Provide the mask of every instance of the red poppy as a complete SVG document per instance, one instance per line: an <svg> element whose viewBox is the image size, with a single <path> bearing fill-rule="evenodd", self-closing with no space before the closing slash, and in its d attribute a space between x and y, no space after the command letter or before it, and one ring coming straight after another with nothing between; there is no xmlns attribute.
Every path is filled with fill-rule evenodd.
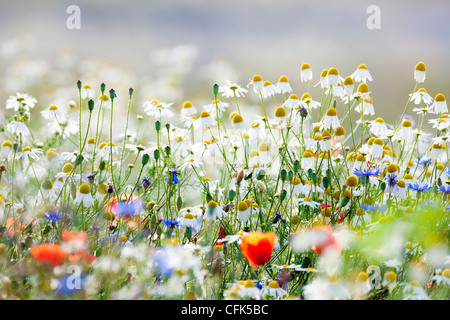
<svg viewBox="0 0 450 320"><path fill-rule="evenodd" d="M37 262L42 263L48 265L52 267L58 266L64 264L67 256L67 253L64 248L59 245L50 243L45 243L45 244L34 246L31 248L30 252L32 256Z"/></svg>
<svg viewBox="0 0 450 320"><path fill-rule="evenodd" d="M333 250L339 254L341 253L342 247L341 243L339 239L333 235L333 231L331 226L314 226L312 230L313 244L311 249L319 255L328 250Z"/></svg>
<svg viewBox="0 0 450 320"><path fill-rule="evenodd" d="M218 233L217 239L221 239L225 238L228 234L225 231L224 225L227 226L228 226L228 224L225 220L223 223L224 224L221 224L219 228Z"/></svg>
<svg viewBox="0 0 450 320"><path fill-rule="evenodd" d="M63 240L67 243L70 248L69 253L68 260L72 262L77 260L82 259L83 264L94 261L96 257L90 254L85 251L85 246L84 244L86 239L87 233L85 232L81 232L77 235L74 234L67 230L62 230L62 236Z"/></svg>
<svg viewBox="0 0 450 320"><path fill-rule="evenodd" d="M263 233L255 231L256 232L251 232L242 237L240 245L242 252L243 256L248 260L251 266L256 267L266 264L269 261L274 247L277 242L277 238L274 232L267 232Z"/></svg>

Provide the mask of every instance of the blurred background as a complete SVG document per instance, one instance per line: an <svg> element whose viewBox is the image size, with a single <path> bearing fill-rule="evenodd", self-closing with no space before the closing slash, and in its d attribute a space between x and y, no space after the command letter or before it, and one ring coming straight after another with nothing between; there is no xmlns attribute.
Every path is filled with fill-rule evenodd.
<svg viewBox="0 0 450 320"><path fill-rule="evenodd" d="M361 62L366 64L375 81L369 83L377 116L381 116L391 123L397 121L414 86L413 70L417 62L422 61L427 65L427 78L423 86L433 96L440 92L450 96L449 78L450 62L448 55L450 47L450 4L449 0L345 1L326 0L314 1L284 0L229 0L225 1L207 0L145 0L122 1L80 0L72 1L40 0L0 1L0 103L3 113L6 99L17 92L26 92L38 98L37 110L41 110L51 104L65 106L72 100L77 100L76 80L80 80L91 85L99 93L99 84L105 82L108 88L117 89L119 112L125 112L129 86L135 87L137 97L133 104L134 112L143 114L142 102L151 99L175 103L174 107L179 110L184 100L191 100L196 107L208 104L213 98L211 87L215 83L224 84L226 79L246 86L255 72L275 83L281 75L286 75L298 95L306 91L306 83L300 83L300 66L304 61L311 65L313 72L313 84L317 83L322 69L336 66L343 77L351 74ZM378 5L381 10L381 30L369 30L365 23L370 15L366 11L369 5ZM65 23L71 14L65 11L72 4L81 8L81 30L69 30ZM249 90L246 110L253 110L258 103L257 97ZM313 99L320 100L321 90L319 86L312 90Z"/></svg>

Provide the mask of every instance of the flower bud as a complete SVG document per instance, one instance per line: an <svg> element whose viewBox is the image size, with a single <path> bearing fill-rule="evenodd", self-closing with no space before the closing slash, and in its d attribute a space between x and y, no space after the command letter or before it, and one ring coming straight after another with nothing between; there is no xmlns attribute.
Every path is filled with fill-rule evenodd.
<svg viewBox="0 0 450 320"><path fill-rule="evenodd" d="M160 152L157 148L155 151L154 149L154 156L155 160L158 160L160 157Z"/></svg>
<svg viewBox="0 0 450 320"><path fill-rule="evenodd" d="M134 92L134 88L130 87L129 90L129 96L131 97L132 96Z"/></svg>
<svg viewBox="0 0 450 320"><path fill-rule="evenodd" d="M150 156L147 154L143 154L142 159L142 165L144 166L149 162Z"/></svg>
<svg viewBox="0 0 450 320"><path fill-rule="evenodd" d="M293 181L292 180L294 177L294 172L290 170L288 173L288 177L289 181Z"/></svg>
<svg viewBox="0 0 450 320"><path fill-rule="evenodd" d="M214 84L213 87L213 92L215 97L217 97L219 90L219 86L216 84Z"/></svg>
<svg viewBox="0 0 450 320"><path fill-rule="evenodd" d="M103 82L100 86L101 92L103 94L106 88L105 82L104 84Z"/></svg>
<svg viewBox="0 0 450 320"><path fill-rule="evenodd" d="M169 156L170 156L171 152L171 147L170 146L166 146L164 150L166 155Z"/></svg>
<svg viewBox="0 0 450 320"><path fill-rule="evenodd" d="M265 175L265 171L261 169L258 173L256 177L258 180L262 180L263 179Z"/></svg>
<svg viewBox="0 0 450 320"><path fill-rule="evenodd" d="M80 91L82 87L82 82L79 80L77 82L77 86Z"/></svg>
<svg viewBox="0 0 450 320"><path fill-rule="evenodd" d="M192 229L188 228L186 228L185 233L186 238L189 240L192 238Z"/></svg>
<svg viewBox="0 0 450 320"><path fill-rule="evenodd" d="M282 201L286 198L287 194L287 191L283 189L280 194L280 200Z"/></svg>
<svg viewBox="0 0 450 320"><path fill-rule="evenodd" d="M91 113L94 109L94 102L91 98L88 102L88 108Z"/></svg>
<svg viewBox="0 0 450 320"><path fill-rule="evenodd" d="M158 131L160 131L161 127L161 125L160 121L156 121L155 124L155 129Z"/></svg>
<svg viewBox="0 0 450 320"><path fill-rule="evenodd" d="M299 170L300 166L300 162L299 160L295 160L293 164L293 170L296 174Z"/></svg>
<svg viewBox="0 0 450 320"><path fill-rule="evenodd" d="M327 189L329 185L329 181L327 177L323 177L322 182L325 189Z"/></svg>
<svg viewBox="0 0 450 320"><path fill-rule="evenodd" d="M286 180L287 176L287 171L284 169L283 168L280 172L280 178L282 181Z"/></svg>
<svg viewBox="0 0 450 320"><path fill-rule="evenodd" d="M110 95L110 99L113 100L114 100L115 96L116 98L115 90L114 89L110 89L109 93Z"/></svg>
<svg viewBox="0 0 450 320"><path fill-rule="evenodd" d="M233 190L229 190L228 195L228 199L231 201L233 201L236 195L236 192Z"/></svg>

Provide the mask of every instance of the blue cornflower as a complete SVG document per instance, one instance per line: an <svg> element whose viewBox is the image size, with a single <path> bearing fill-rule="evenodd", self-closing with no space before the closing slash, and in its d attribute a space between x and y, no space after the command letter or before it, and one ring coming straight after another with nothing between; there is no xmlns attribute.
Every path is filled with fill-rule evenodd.
<svg viewBox="0 0 450 320"><path fill-rule="evenodd" d="M445 168L445 173L450 176L450 168Z"/></svg>
<svg viewBox="0 0 450 320"><path fill-rule="evenodd" d="M353 172L355 176L360 177L360 176L364 176L369 177L373 175L378 176L380 175L381 169L375 168L363 170L358 170L360 169L355 168Z"/></svg>
<svg viewBox="0 0 450 320"><path fill-rule="evenodd" d="M53 223L59 222L62 218L62 213L58 211L50 211L45 214L45 218Z"/></svg>
<svg viewBox="0 0 450 320"><path fill-rule="evenodd" d="M147 189L151 184L148 178L144 177L146 178L143 178L142 185L144 189Z"/></svg>
<svg viewBox="0 0 450 320"><path fill-rule="evenodd" d="M177 219L173 219L163 220L163 223L168 227L172 229L174 229L180 226L181 224L181 223L180 219L176 218Z"/></svg>
<svg viewBox="0 0 450 320"><path fill-rule="evenodd" d="M440 205L436 203L432 200L428 200L424 202L422 202L417 206L421 207L425 207L425 208L429 207L438 208L439 206Z"/></svg>
<svg viewBox="0 0 450 320"><path fill-rule="evenodd" d="M450 193L450 185L443 185L440 187L440 191L446 193Z"/></svg>
<svg viewBox="0 0 450 320"><path fill-rule="evenodd" d="M386 182L388 187L391 188L395 187L398 181L397 176L396 174L387 174L386 177Z"/></svg>
<svg viewBox="0 0 450 320"><path fill-rule="evenodd" d="M172 179L171 183L174 184L178 184L179 180L178 179L178 173L177 169L173 168L172 168L168 170L170 171L168 172L172 173ZM167 182L167 178L165 178L166 183Z"/></svg>
<svg viewBox="0 0 450 320"><path fill-rule="evenodd" d="M423 166L428 166L432 164L431 158L426 156L422 156L421 158L417 160L418 165Z"/></svg>
<svg viewBox="0 0 450 320"><path fill-rule="evenodd" d="M366 211L371 212L376 211L383 212L387 207L387 205L362 205L361 208Z"/></svg>
<svg viewBox="0 0 450 320"><path fill-rule="evenodd" d="M125 201L119 201L117 204L117 212L119 216L129 217L139 213L144 210L144 203L139 199L135 199L137 200Z"/></svg>
<svg viewBox="0 0 450 320"><path fill-rule="evenodd" d="M433 188L434 187L430 184L426 182L413 182L408 184L408 188L415 191L419 191L424 192L422 191L427 191Z"/></svg>

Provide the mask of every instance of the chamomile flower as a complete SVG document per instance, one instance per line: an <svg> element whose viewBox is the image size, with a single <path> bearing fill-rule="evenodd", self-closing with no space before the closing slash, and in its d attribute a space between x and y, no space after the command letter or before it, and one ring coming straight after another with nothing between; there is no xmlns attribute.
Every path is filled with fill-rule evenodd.
<svg viewBox="0 0 450 320"><path fill-rule="evenodd" d="M432 277L431 280L435 281L438 286L442 285L449 286L450 286L450 269L446 268L441 274L437 274Z"/></svg>
<svg viewBox="0 0 450 320"><path fill-rule="evenodd" d="M173 117L174 114L170 107L174 104L172 103L166 103L160 102L156 100L151 100L153 101L147 101L143 103L144 110L147 114L155 118L165 117L169 118Z"/></svg>
<svg viewBox="0 0 450 320"><path fill-rule="evenodd" d="M259 95L263 90L263 83L264 85L263 79L260 75L256 74L257 75L254 75L250 81L252 81L247 85L247 89L251 84L253 87L253 91L254 89L255 94Z"/></svg>
<svg viewBox="0 0 450 320"><path fill-rule="evenodd" d="M18 93L14 96L11 96L7 99L6 104L6 109L13 109L17 112L21 109L28 112L32 109L33 109L37 101L34 97L28 94L24 93Z"/></svg>
<svg viewBox="0 0 450 320"><path fill-rule="evenodd" d="M300 103L301 106L309 110L312 109L316 109L320 107L321 106L320 102L314 101L309 94L310 93L304 93L301 98Z"/></svg>
<svg viewBox="0 0 450 320"><path fill-rule="evenodd" d="M193 105L191 101L185 101L182 106L181 111L181 115L187 117L191 116L197 113L197 111L196 109Z"/></svg>
<svg viewBox="0 0 450 320"><path fill-rule="evenodd" d="M412 102L413 100L416 105L417 105L421 103L422 102L426 104L426 105L430 105L433 101L433 99L427 92L424 88L419 88L417 91L412 94L410 94Z"/></svg>
<svg viewBox="0 0 450 320"><path fill-rule="evenodd" d="M261 294L264 298L269 299L279 300L284 298L288 296L288 295L287 291L280 287L280 286L277 281L273 280L271 281L270 281L268 285L262 289Z"/></svg>
<svg viewBox="0 0 450 320"><path fill-rule="evenodd" d="M285 107L293 109L295 109L299 106L300 102L300 100L296 94L291 94L288 99L284 102L282 106Z"/></svg>
<svg viewBox="0 0 450 320"><path fill-rule="evenodd" d="M5 130L11 133L24 136L28 136L30 131L26 124L24 122L23 118L16 118L15 120L11 121L5 126Z"/></svg>
<svg viewBox="0 0 450 320"><path fill-rule="evenodd" d="M81 98L84 99L93 99L95 97L95 93L91 86L88 84L86 84L82 86L81 91Z"/></svg>
<svg viewBox="0 0 450 320"><path fill-rule="evenodd" d="M38 159L42 154L42 150L40 149L32 149L31 147L27 146L22 149L22 152L18 152L16 156L17 159L34 160Z"/></svg>
<svg viewBox="0 0 450 320"><path fill-rule="evenodd" d="M109 95L105 94L101 94L98 99L96 107L99 109L101 108L99 107L110 110L111 108L111 100Z"/></svg>
<svg viewBox="0 0 450 320"><path fill-rule="evenodd" d="M373 80L367 67L365 64L360 64L357 69L354 73L352 73L350 77L354 79L357 82L362 82L366 83L367 81L367 80L371 81Z"/></svg>
<svg viewBox="0 0 450 320"><path fill-rule="evenodd" d="M263 84L262 94L263 98L267 98L276 95L274 94L280 93L279 89L269 81L265 81Z"/></svg>
<svg viewBox="0 0 450 320"><path fill-rule="evenodd" d="M200 116L199 120L200 122L200 126L202 129L207 128L209 128L216 125L217 123L211 116L209 112L205 111L203 111Z"/></svg>
<svg viewBox="0 0 450 320"><path fill-rule="evenodd" d="M424 63L423 62L419 62L415 67L414 72L414 79L419 83L423 83L425 79L426 75L426 67Z"/></svg>
<svg viewBox="0 0 450 320"><path fill-rule="evenodd" d="M204 163L197 159L188 157L189 158L186 158L184 162L179 168L180 170L184 170L186 168L198 168L203 166L204 164Z"/></svg>
<svg viewBox="0 0 450 320"><path fill-rule="evenodd" d="M338 117L337 116L337 111L333 108L329 108L326 113L322 121L321 126L322 127L327 129L331 128L335 130L340 127L340 122Z"/></svg>
<svg viewBox="0 0 450 320"><path fill-rule="evenodd" d="M329 85L328 84L327 77L328 73L328 69L323 69L320 76L320 81L313 87L315 87L320 84L322 89L328 88Z"/></svg>
<svg viewBox="0 0 450 320"><path fill-rule="evenodd" d="M384 144L382 139L378 138L374 140L372 146L370 150L370 155L374 157L375 158L381 159L383 157L383 153L384 149L383 148Z"/></svg>
<svg viewBox="0 0 450 320"><path fill-rule="evenodd" d="M353 77L346 77L344 80L343 84L344 94L350 97L353 95L354 85L354 80L351 78Z"/></svg>
<svg viewBox="0 0 450 320"><path fill-rule="evenodd" d="M77 205L83 204L84 207L90 207L94 205L94 200L91 194L91 189L89 185L85 183L84 183L79 187L77 195L74 201Z"/></svg>
<svg viewBox="0 0 450 320"><path fill-rule="evenodd" d="M245 95L248 91L247 90L236 83L232 83L228 80L226 80L226 85L221 85L219 88L219 92L223 94L221 95L227 97L225 98L230 98L235 96L238 97L245 97Z"/></svg>
<svg viewBox="0 0 450 320"><path fill-rule="evenodd" d="M301 78L301 82L306 82L312 80L312 70L309 64L307 63L303 63L301 66L301 72L300 74Z"/></svg>
<svg viewBox="0 0 450 320"><path fill-rule="evenodd" d="M56 189L55 189L52 181L48 179L47 179L43 181L40 188L40 192L45 199L50 199L50 201L54 201L55 200L57 196L56 191Z"/></svg>
<svg viewBox="0 0 450 320"><path fill-rule="evenodd" d="M42 117L47 120L51 120L55 118L60 122L64 121L65 119L66 114L64 110L60 109L55 105L52 105L46 110L41 111Z"/></svg>
<svg viewBox="0 0 450 320"><path fill-rule="evenodd" d="M317 202L312 200L311 198L307 197L303 198L298 199L299 205L304 206L310 207L310 208L314 209L320 206L320 203Z"/></svg>
<svg viewBox="0 0 450 320"><path fill-rule="evenodd" d="M333 68L328 69L327 78L328 87L335 86L339 83L343 83L344 79L340 76L338 71L336 68L332 67Z"/></svg>
<svg viewBox="0 0 450 320"><path fill-rule="evenodd" d="M446 99L444 95L440 93L435 96L434 103L430 105L430 109L434 111L436 114L447 113L448 111L448 109Z"/></svg>
<svg viewBox="0 0 450 320"><path fill-rule="evenodd" d="M217 108L218 110L218 111L222 112L222 113L226 111L226 110L229 106L229 104L225 102L223 102L218 99L217 100L213 100L210 104L203 106L203 109L209 113L215 115L216 113Z"/></svg>
<svg viewBox="0 0 450 320"><path fill-rule="evenodd" d="M240 201L237 206L237 215L238 219L245 223L246 222L247 222L250 216L251 212L251 206L246 202L248 201Z"/></svg>
<svg viewBox="0 0 450 320"><path fill-rule="evenodd" d="M205 213L205 219L210 220L216 220L217 218L221 219L224 214L225 213L222 207L219 203L212 200L208 203Z"/></svg>
<svg viewBox="0 0 450 320"><path fill-rule="evenodd" d="M10 153L13 148L13 145L11 141L7 140L6 140L2 143L0 151L0 157L4 159L8 158L8 157Z"/></svg>
<svg viewBox="0 0 450 320"><path fill-rule="evenodd" d="M292 88L287 77L283 75L279 78L278 82L275 86L278 88L279 92L284 93L290 93L292 92Z"/></svg>
<svg viewBox="0 0 450 320"><path fill-rule="evenodd" d="M401 128L394 134L394 138L395 140L406 141L412 141L414 137L414 133L412 129L412 122L409 120L403 120L401 126Z"/></svg>
<svg viewBox="0 0 450 320"><path fill-rule="evenodd" d="M360 113L363 112L364 115L373 115L375 114L373 106L373 102L372 98L368 97L362 99L362 102L358 103L355 108L356 111Z"/></svg>
<svg viewBox="0 0 450 320"><path fill-rule="evenodd" d="M388 128L383 118L377 118L377 119L370 121L368 127L371 134L378 138L385 139L391 132Z"/></svg>

